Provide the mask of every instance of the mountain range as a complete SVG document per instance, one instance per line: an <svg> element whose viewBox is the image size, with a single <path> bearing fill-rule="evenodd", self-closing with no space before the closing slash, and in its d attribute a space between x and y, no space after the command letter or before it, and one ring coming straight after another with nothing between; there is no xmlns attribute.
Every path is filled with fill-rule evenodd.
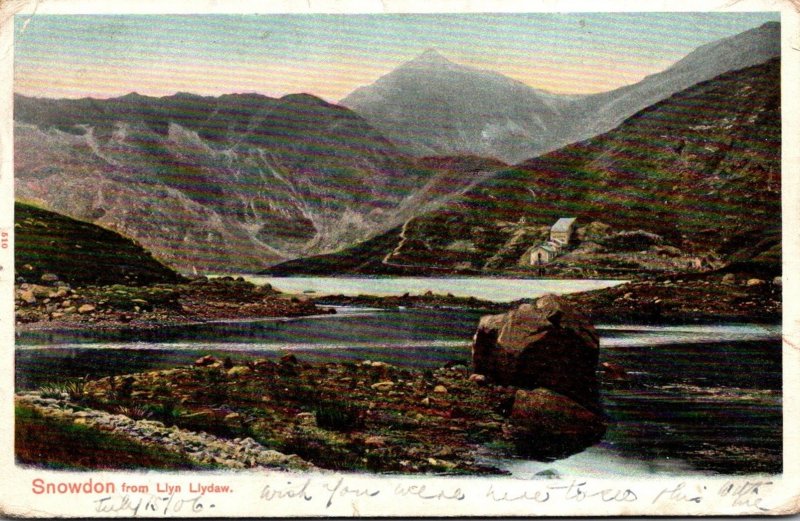
<svg viewBox="0 0 800 521"><path fill-rule="evenodd" d="M315 273L493 273L517 269L517 262L539 232L563 216L575 216L582 227L597 222L618 231L657 234L675 251L713 253L730 262L756 262L761 272L780 273L780 175L781 171L780 60L772 59L763 64L727 73L692 87L635 114L612 131L504 169L437 210L413 217L397 228L354 247L334 254L287 262L269 269L270 274Z"/></svg>
<svg viewBox="0 0 800 521"><path fill-rule="evenodd" d="M456 64L432 50L403 65L369 85L357 89L339 102L360 115L403 150L416 155L472 154L497 158L509 163L515 163L612 129L634 113L697 83L711 79L725 72L755 65L780 55L780 24L767 23L759 27L700 47L664 71L647 77L637 83L604 93L586 96L558 95L535 89L502 75Z"/></svg>
<svg viewBox="0 0 800 521"><path fill-rule="evenodd" d="M420 209L435 207L436 191L425 187L441 173L432 168L420 167L414 159L403 154L352 111L304 94L275 99L257 95L230 95L207 98L183 93L161 99L132 94L114 99L49 100L15 96L16 197L82 220L95 222L138 240L166 263L184 270L251 271L288 258L338 249L391 228L418 211L408 196L421 190L428 196L418 197Z"/></svg>
<svg viewBox="0 0 800 521"><path fill-rule="evenodd" d="M343 251L346 258L369 264L395 250L399 260L416 245L429 244L428 231L412 240L417 228L438 229L439 242L463 233L468 241L475 218L512 219L525 208L541 208L532 218L542 222L565 210L588 217L628 208L618 221L652 223L647 211L696 205L711 193L721 196L720 209L752 202L729 192L741 188L764 196L755 211L774 211L776 162L779 156L777 60L762 71L773 83L759 83L747 75L712 79L720 74L745 69L779 54L779 24L766 25L700 48L665 71L631 86L592 96L561 96L539 91L502 75L454 64L431 50L334 105L306 93L275 98L254 94L234 94L212 97L184 93L158 98L133 94L111 99L43 99L14 95L16 198L81 220L93 222L133 238L161 261L182 271L256 271L286 260ZM624 146L650 139L667 164L650 165L670 172L663 182L677 181L675 189L636 177L637 168L618 159L638 151ZM634 126L644 113L665 114L661 105L689 92L694 108ZM505 235L488 225L489 247L470 262L478 270ZM724 85L739 106L722 97L679 90ZM685 229L693 234L707 216L713 224L729 225L720 215L695 212L697 219ZM536 158L539 154L619 126L618 131ZM693 171L703 182L672 179L676 171ZM695 151L705 132L703 125L721 133ZM688 164L678 167L670 151L680 150ZM491 201L500 196L511 213L506 215ZM734 127L740 142L724 141ZM743 167L742 187L731 181ZM553 199L575 198L554 207ZM408 253L412 263L422 262L416 253ZM398 251L397 233L407 239ZM753 230L764 226L759 213Z"/></svg>

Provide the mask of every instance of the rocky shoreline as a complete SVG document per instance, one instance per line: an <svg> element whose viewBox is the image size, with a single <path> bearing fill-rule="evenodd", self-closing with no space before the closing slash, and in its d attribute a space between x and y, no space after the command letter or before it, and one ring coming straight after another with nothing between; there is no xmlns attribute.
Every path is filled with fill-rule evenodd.
<svg viewBox="0 0 800 521"><path fill-rule="evenodd" d="M202 465L211 465L233 469L248 469L264 468L284 470L312 470L314 466L296 456L288 456L266 448L251 438L226 439L203 432L195 432L179 428L174 425L168 427L160 421L140 419L136 420L122 414L114 414L101 410L87 408L71 401L67 393L54 397L44 397L42 392L34 391L16 394L15 404L32 408L40 414L57 420L98 429L147 445L157 445L161 448L187 456L189 460Z"/></svg>
<svg viewBox="0 0 800 521"><path fill-rule="evenodd" d="M239 278L227 277L210 279L203 277L181 283L161 283L142 286L114 285L73 287L54 276L43 276L41 283L21 283L15 289L15 315L17 332L75 328L91 330L114 329L156 329L167 326L225 320L240 320L276 317L295 317L333 313L332 309L319 307L306 297L281 294L268 285L258 286Z"/></svg>
<svg viewBox="0 0 800 521"><path fill-rule="evenodd" d="M157 444L199 463L220 465L229 468L312 468L389 473L504 474L503 470L483 462L485 458L512 458L521 456L549 460L575 453L599 441L607 426L598 401L598 338L591 324L554 297L543 297L534 305L523 305L509 313L483 317L475 338L472 368L449 364L435 370L416 371L374 361L310 364L289 353L276 362L267 359L221 360L206 354L191 365L164 370L96 378L88 377L62 384L45 385L37 391L18 394L17 401L56 419L112 432L144 444Z"/></svg>
<svg viewBox="0 0 800 521"><path fill-rule="evenodd" d="M782 321L782 281L780 276L767 280L744 274L711 272L702 274L670 276L632 282L601 290L565 295L563 299L578 308L595 323L638 323L667 325L672 324L743 322L777 324Z"/></svg>
<svg viewBox="0 0 800 521"><path fill-rule="evenodd" d="M435 294L431 290L419 295L412 295L408 293L398 296L384 296L362 295L352 296L340 295L326 295L312 298L313 302L320 306L341 306L362 307L386 309L416 309L447 308L469 309L490 312L499 312L506 311L509 307L510 303L501 303L469 297L458 297L451 294Z"/></svg>
<svg viewBox="0 0 800 521"><path fill-rule="evenodd" d="M343 306L397 309L458 308L498 313L535 299L525 299L511 303L499 303L481 299L429 292L419 295L406 294L399 296L294 295L278 293L269 285L257 286L240 277L200 278L180 283L162 283L145 286L118 285L74 287L45 275L40 283L24 283L17 285L15 293L15 315L17 332L73 328L95 330L109 329L144 330L168 326L226 320L252 320L275 317L297 317L335 313L331 306ZM637 280L614 287L563 296L564 300L579 308L594 322L664 324L737 322L780 323L782 310L781 277L766 280L745 274L707 272Z"/></svg>

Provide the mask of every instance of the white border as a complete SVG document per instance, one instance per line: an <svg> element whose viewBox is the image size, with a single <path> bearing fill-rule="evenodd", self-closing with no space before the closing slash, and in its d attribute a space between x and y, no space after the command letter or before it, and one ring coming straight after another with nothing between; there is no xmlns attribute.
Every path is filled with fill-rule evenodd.
<svg viewBox="0 0 800 521"><path fill-rule="evenodd" d="M0 477L0 515L131 517L134 511L96 512L95 497L33 495L30 482L38 476L60 481L70 476L119 483L181 483L187 490L191 483L218 483L232 486L234 494L204 497L202 510L194 510L196 503L161 505L156 512L140 507L139 516L253 516L422 516L647 515L705 515L786 514L800 511L800 438L798 431L800 412L795 375L800 374L800 321L797 274L800 251L797 230L800 222L797 173L800 157L800 18L792 0L670 1L608 0L601 2L586 0L491 1L487 0L276 0L268 2L252 0L221 1L137 0L126 2L78 0L0 1L0 99L0 232L13 229L13 126L12 121L13 13L70 14L309 13L370 13L628 11L644 12L661 11L689 12L706 11L782 11L782 111L783 117L782 168L784 283L784 475L769 477L603 480L587 479L582 491L631 490L636 494L637 502L605 502L602 493L580 500L566 498L566 491L546 490L551 481L526 481L509 478L442 478L423 476L393 477L335 473L292 475L284 473L117 473L56 473L15 467L13 457L13 248L0 251L0 325L2 381L0 388ZM761 505L736 505L731 495L720 496L717 492L730 481L740 486L760 480L772 481L772 485L763 485ZM286 489L308 480L309 500L290 498L269 502L259 499L264 485ZM682 490L704 498L699 502L652 500L663 490L683 484ZM492 486L496 497L549 492L550 500L543 504L535 500L493 501L486 495ZM340 494L344 487L380 492L375 497ZM398 494L401 490L425 485L424 494ZM464 499L422 499L442 491L445 496L459 495ZM326 506L333 487L343 480L330 506ZM769 513L756 507L769 507Z"/></svg>

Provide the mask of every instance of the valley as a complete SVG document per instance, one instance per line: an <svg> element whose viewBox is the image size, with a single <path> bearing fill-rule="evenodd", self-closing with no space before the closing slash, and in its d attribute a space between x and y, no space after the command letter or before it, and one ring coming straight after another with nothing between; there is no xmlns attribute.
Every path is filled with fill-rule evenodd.
<svg viewBox="0 0 800 521"><path fill-rule="evenodd" d="M14 325L16 453L18 465L63 469L275 470L570 479L588 470L601 478L665 475L740 475L783 472L783 378L782 151L780 24L769 22L699 47L636 83L596 94L555 94L487 69L465 65L432 48L390 69L371 66L383 75L332 103L309 92L269 96L254 92L50 98L14 95ZM343 78L316 78L303 67L302 78L317 89ZM277 43L269 31L263 31L263 53ZM99 454L97 448L121 452L118 461Z"/></svg>

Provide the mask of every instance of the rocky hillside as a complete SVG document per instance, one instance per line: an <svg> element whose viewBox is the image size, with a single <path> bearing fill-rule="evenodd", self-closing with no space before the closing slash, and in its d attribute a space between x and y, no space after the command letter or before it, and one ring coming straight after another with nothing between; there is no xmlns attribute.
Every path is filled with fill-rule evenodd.
<svg viewBox="0 0 800 521"><path fill-rule="evenodd" d="M701 46L664 71L649 76L637 83L608 92L589 96L574 103L565 111L565 117L571 124L570 130L565 133L566 143L583 140L615 128L631 115L697 83L709 80L724 73L760 64L780 56L780 23L771 22L758 27L730 37Z"/></svg>
<svg viewBox="0 0 800 521"><path fill-rule="evenodd" d="M580 227L575 247L560 259L563 269L577 268L575 275L595 275L598 267L635 271L699 269L718 266L727 261L746 262L753 259L779 270L780 186L780 63L776 58L764 64L726 74L693 87L636 114L613 131L520 164L486 180L442 208L411 220L384 235L338 254L355 271L383 272L394 269L475 273L524 271L519 259L529 247L546 237L548 226L561 216L575 216ZM315 272L328 264L322 256L305 263L293 263L292 272ZM358 255L369 251L369 259Z"/></svg>
<svg viewBox="0 0 800 521"><path fill-rule="evenodd" d="M44 276L44 283L59 280L75 286L90 284L115 284L140 285L161 282L177 282L182 277L156 260L138 244L116 233L89 223L79 221L25 204L15 203L15 261L17 282L39 283Z"/></svg>
<svg viewBox="0 0 800 521"><path fill-rule="evenodd" d="M405 199L438 172L418 167L352 111L304 94L275 99L253 94L204 97L186 94L155 98L132 94L114 99L47 100L15 96L15 164L17 197L79 219L91 221L134 238L169 264L187 273L193 270L240 271L254 270L284 259L337 249L396 226L414 212Z"/></svg>
<svg viewBox="0 0 800 521"><path fill-rule="evenodd" d="M613 129L635 113L697 83L709 80L721 74L759 64L780 55L780 23L774 22L700 47L666 70L647 77L641 81L609 92L587 96L564 96L536 90L505 76L456 64L434 51L429 51L380 78L372 84L356 90L340 102L363 117L404 150L417 155L473 154L493 157L515 163Z"/></svg>

